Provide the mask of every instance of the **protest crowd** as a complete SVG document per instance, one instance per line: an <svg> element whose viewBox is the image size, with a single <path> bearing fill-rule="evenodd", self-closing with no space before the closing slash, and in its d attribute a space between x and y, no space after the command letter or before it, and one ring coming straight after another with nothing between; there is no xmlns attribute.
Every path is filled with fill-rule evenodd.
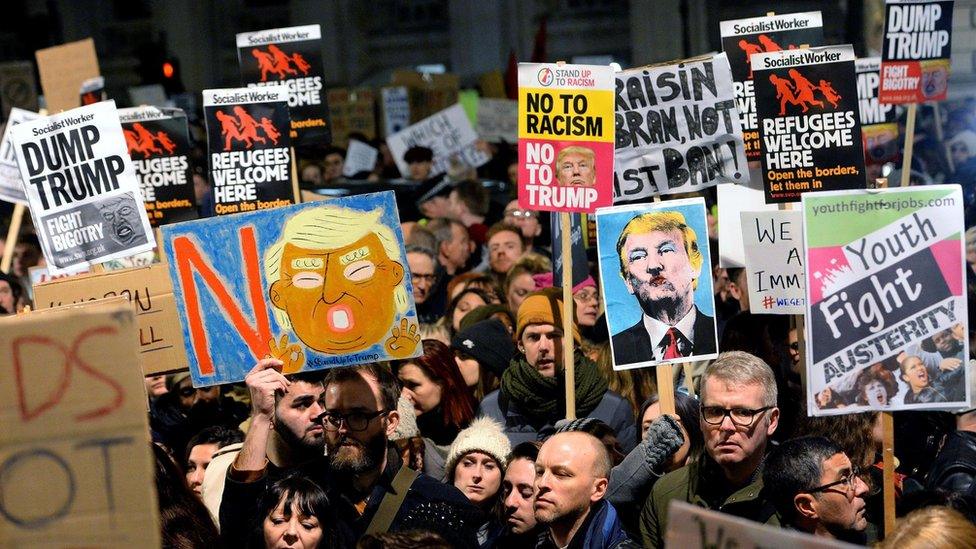
<svg viewBox="0 0 976 549"><path fill-rule="evenodd" d="M400 91L430 112L408 116L398 130L350 129L348 114L331 110L331 135L317 133L317 113L293 94L317 83L315 53L253 32L237 35L243 83L293 79L285 86L206 90L197 112L118 110L103 96L78 103L8 124L15 180L26 208L0 219L0 236L11 240L0 277L0 380L25 428L71 401L72 374L122 388L105 372L139 373L147 401L135 392L136 433L148 426L149 449L133 444L133 464L154 464L153 536L163 547L560 548L690 547L821 546L976 548L976 321L976 101L918 104L868 122L857 101L868 101L853 54L817 35L761 34L759 12L743 32L722 29L726 53L651 68L627 70L555 63L511 64L503 97L488 96L473 119L456 107L460 94L402 81L369 98L371 110ZM123 301L136 313L123 324L143 353L134 361L60 342L66 371L39 342L75 330L71 315L102 297ZM9 500L17 475L11 454L31 437L12 434L0 443L0 546L34 546L2 530L40 534L67 513L14 512ZM102 470L75 468L67 508L86 484ZM473 137L455 147L431 137L439 127ZM889 195L911 211L860 210ZM157 196L118 193L135 174ZM887 124L894 141L867 146L868 134ZM146 329L161 306L175 319L165 328ZM78 546L132 546L110 536ZM911 194L893 194L907 165ZM88 418L73 412L51 418L52 425ZM294 27L296 35L318 38L318 26ZM76 154L96 167L70 172ZM903 147L908 124L914 133L914 152ZM111 156L116 132L127 155ZM131 479L153 484L139 465ZM752 196L723 194L751 184ZM668 121L666 104L686 113ZM872 74L885 75L886 52ZM715 529L720 517L744 519ZM77 133L59 128L92 121ZM106 394L90 392L91 407Z"/></svg>

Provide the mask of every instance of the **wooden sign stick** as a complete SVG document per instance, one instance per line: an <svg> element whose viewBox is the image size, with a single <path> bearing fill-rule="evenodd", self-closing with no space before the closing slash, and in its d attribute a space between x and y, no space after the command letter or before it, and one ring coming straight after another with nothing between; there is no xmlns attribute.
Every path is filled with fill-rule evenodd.
<svg viewBox="0 0 976 549"><path fill-rule="evenodd" d="M665 362L657 365L655 368L656 379L660 409L662 414L676 414L674 390L674 380L673 365L669 362ZM662 201L658 194L653 197L653 202L658 203Z"/></svg>
<svg viewBox="0 0 976 549"><path fill-rule="evenodd" d="M562 339L565 382L566 419L576 419L575 402L575 381L573 325L575 320L573 316L572 276L571 213L559 212L560 222L562 265L562 298L563 302L562 319L562 327L563 335Z"/></svg>
<svg viewBox="0 0 976 549"><path fill-rule="evenodd" d="M917 103L910 103L907 109L906 132L903 157L901 180L901 186L906 187L910 185L911 163L913 151L915 126L917 107Z"/></svg>
<svg viewBox="0 0 976 549"><path fill-rule="evenodd" d="M7 273L10 271L14 252L26 207L22 203L17 203L14 207L10 224L7 234L3 251L2 260L0 260L0 272Z"/></svg>
<svg viewBox="0 0 976 549"><path fill-rule="evenodd" d="M297 170L297 165L296 150L294 146L290 146L291 162L291 179L294 202L296 204L302 203L302 196L299 187L299 182Z"/></svg>

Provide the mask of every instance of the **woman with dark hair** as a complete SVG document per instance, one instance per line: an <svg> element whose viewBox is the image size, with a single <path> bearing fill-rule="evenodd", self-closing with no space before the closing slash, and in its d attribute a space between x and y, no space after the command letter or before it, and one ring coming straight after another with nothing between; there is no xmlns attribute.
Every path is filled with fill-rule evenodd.
<svg viewBox="0 0 976 549"><path fill-rule="evenodd" d="M675 393L675 406L678 422L685 442L673 456L672 461L667 468L668 472L684 465L690 460L697 459L703 448L703 435L700 424L700 404L697 399L683 393ZM654 395L642 404L638 417L642 420L640 434L642 440L647 439L649 427L662 416L658 395Z"/></svg>
<svg viewBox="0 0 976 549"><path fill-rule="evenodd" d="M898 390L897 383L892 372L886 369L882 363L876 363L866 368L860 372L855 383L857 396L856 404L877 407L888 406Z"/></svg>
<svg viewBox="0 0 976 549"><path fill-rule="evenodd" d="M460 331L460 327L461 321L466 314L480 307L491 304L490 295L483 290L469 287L462 291L454 298L450 301L443 318L449 329L452 337Z"/></svg>
<svg viewBox="0 0 976 549"><path fill-rule="evenodd" d="M436 478L441 478L448 450L458 433L469 424L474 417L477 405L461 374L455 361L454 354L447 346L437 340L423 340L423 356L394 363L394 371L402 385L402 394L413 403L418 428L424 439L424 472Z"/></svg>
<svg viewBox="0 0 976 549"><path fill-rule="evenodd" d="M309 479L299 475L291 475L278 480L270 485L260 501L257 515L260 520L251 539L250 547L270 549L326 549L340 546L337 531L338 520L333 512L326 494L320 486Z"/></svg>
<svg viewBox="0 0 976 549"><path fill-rule="evenodd" d="M162 547L174 548L221 547L220 538L217 528L203 503L186 484L185 476L180 468L160 445L153 443L151 445L155 459L155 480L160 519Z"/></svg>
<svg viewBox="0 0 976 549"><path fill-rule="evenodd" d="M471 425L459 433L449 450L445 470L445 481L456 487L482 512L483 520L477 534L479 547L492 547L495 541L503 532L502 507L503 493L501 487L508 455L511 451L510 443L503 431L500 423L488 417L481 417L474 420Z"/></svg>

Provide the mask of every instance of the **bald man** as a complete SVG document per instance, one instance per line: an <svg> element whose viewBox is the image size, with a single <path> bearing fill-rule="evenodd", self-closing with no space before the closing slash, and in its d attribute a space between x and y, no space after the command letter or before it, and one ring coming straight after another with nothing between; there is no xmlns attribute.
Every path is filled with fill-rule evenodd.
<svg viewBox="0 0 976 549"><path fill-rule="evenodd" d="M557 549L570 546L612 548L639 547L626 534L613 506L604 499L612 466L610 457L601 441L586 432L566 432L553 435L542 445L536 463L536 496L534 507L536 522L545 527L537 547Z"/></svg>

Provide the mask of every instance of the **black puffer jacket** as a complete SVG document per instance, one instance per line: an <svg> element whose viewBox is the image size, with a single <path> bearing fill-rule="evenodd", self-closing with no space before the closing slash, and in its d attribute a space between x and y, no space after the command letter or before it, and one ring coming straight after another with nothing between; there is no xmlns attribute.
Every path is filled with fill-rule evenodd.
<svg viewBox="0 0 976 549"><path fill-rule="evenodd" d="M973 482L976 475L976 433L968 431L957 430L949 434L942 448L936 457L926 479L926 489L941 489L952 492L961 493L972 492L976 487Z"/></svg>

